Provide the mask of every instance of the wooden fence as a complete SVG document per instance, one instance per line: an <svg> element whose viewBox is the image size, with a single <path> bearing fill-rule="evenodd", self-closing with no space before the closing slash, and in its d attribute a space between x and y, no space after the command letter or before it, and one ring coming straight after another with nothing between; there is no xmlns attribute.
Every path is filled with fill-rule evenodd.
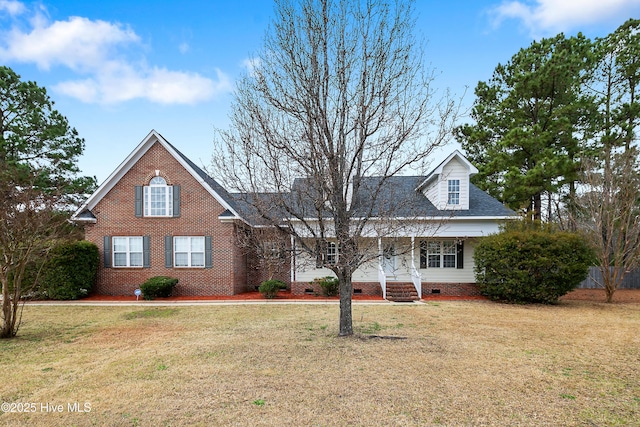
<svg viewBox="0 0 640 427"><path fill-rule="evenodd" d="M590 267L589 276L577 287L580 288L585 289L602 288L602 275L598 267ZM640 269L636 269L625 274L623 281L617 289L640 289Z"/></svg>

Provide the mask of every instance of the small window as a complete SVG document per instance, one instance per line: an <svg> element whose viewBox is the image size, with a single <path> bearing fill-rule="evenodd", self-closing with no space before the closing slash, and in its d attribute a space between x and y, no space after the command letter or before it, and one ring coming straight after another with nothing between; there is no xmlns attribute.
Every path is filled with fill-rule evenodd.
<svg viewBox="0 0 640 427"><path fill-rule="evenodd" d="M153 217L158 216L162 217L173 216L173 187L167 185L165 179L157 175L156 177L152 178L148 186L144 186L144 216L148 216Z"/></svg>
<svg viewBox="0 0 640 427"><path fill-rule="evenodd" d="M456 179L457 180L448 180L448 199L447 204L452 205L459 205L460 201L460 180Z"/></svg>
<svg viewBox="0 0 640 427"><path fill-rule="evenodd" d="M338 255L338 244L334 242L326 242L326 245L323 250L320 242L318 241L316 244L317 251L316 254L316 268L322 268L328 265L334 265L337 263Z"/></svg>
<svg viewBox="0 0 640 427"><path fill-rule="evenodd" d="M337 263L338 251L338 247L336 243L334 242L327 242L326 255L326 263L329 265L334 265Z"/></svg>
<svg viewBox="0 0 640 427"><path fill-rule="evenodd" d="M113 236L112 243L113 265L115 267L143 267L143 237L117 237Z"/></svg>
<svg viewBox="0 0 640 427"><path fill-rule="evenodd" d="M202 236L195 237L185 236L176 236L173 243L174 255L174 267L205 267L205 238Z"/></svg>

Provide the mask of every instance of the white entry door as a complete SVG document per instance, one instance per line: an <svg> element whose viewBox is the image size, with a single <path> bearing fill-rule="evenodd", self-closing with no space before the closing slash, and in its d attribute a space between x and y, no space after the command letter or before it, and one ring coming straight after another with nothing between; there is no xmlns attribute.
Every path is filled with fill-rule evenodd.
<svg viewBox="0 0 640 427"><path fill-rule="evenodd" d="M386 276L388 277L396 275L397 267L397 255L395 245L392 243L388 243L383 246L382 259L382 266Z"/></svg>

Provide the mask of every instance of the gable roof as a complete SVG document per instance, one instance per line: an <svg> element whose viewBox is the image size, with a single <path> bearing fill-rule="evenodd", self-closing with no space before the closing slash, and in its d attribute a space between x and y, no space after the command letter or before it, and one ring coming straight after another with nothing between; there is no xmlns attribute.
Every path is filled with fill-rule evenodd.
<svg viewBox="0 0 640 427"><path fill-rule="evenodd" d="M361 188L357 196L352 203L353 214L357 217L358 215L384 218L389 215L399 218L429 219L433 218L484 219L502 219L515 216L515 212L505 206L499 201L473 184L469 182L469 209L459 210L445 210L439 209L417 188L429 177L421 176L394 176L386 178L381 184L381 177L363 177L361 181ZM315 212L312 201L306 196L311 185L307 184L304 179L297 179L292 192L291 200L296 202L296 207L301 209L301 216L305 216L303 212Z"/></svg>
<svg viewBox="0 0 640 427"><path fill-rule="evenodd" d="M469 172L469 176L477 174L479 170L458 150L456 150L452 153L429 173L424 179L417 187L417 190L421 190L432 181L442 174L445 166L449 163L455 158L456 158L466 167Z"/></svg>
<svg viewBox="0 0 640 427"><path fill-rule="evenodd" d="M224 188L194 163L172 145L161 135L156 130L152 130L86 201L73 215L71 219L75 221L94 222L95 218L91 211L109 192L119 181L142 157L155 143L159 143L202 185L204 189L216 199L229 213L230 217L240 218L237 212L237 207L235 201Z"/></svg>

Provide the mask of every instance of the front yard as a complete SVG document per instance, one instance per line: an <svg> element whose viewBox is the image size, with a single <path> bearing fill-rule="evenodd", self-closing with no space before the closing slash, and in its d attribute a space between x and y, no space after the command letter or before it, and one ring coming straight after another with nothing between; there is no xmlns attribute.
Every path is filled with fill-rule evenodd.
<svg viewBox="0 0 640 427"><path fill-rule="evenodd" d="M161 307L141 306L25 306L23 326L17 339L0 341L1 365L0 399L5 403L0 418L2 425L111 425L134 426L191 425L290 425L294 426L397 425L566 425L635 425L640 417L640 305L566 301L556 306L512 306L483 301L432 301L421 304L398 305L380 304L355 304L353 315L357 338L337 338L338 306L331 304L305 305L272 304Z"/></svg>

